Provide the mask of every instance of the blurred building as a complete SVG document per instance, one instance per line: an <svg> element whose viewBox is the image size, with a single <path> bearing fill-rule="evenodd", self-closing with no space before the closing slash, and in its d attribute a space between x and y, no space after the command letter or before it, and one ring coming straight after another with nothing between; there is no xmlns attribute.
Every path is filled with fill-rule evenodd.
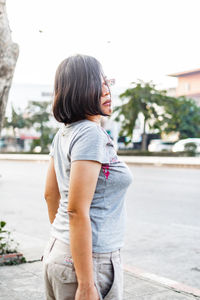
<svg viewBox="0 0 200 300"><path fill-rule="evenodd" d="M171 74L167 75L169 76L178 78L178 84L176 88L176 92L175 95L176 97L183 96L194 99L200 107L200 69L194 69L196 70L187 71Z"/></svg>
<svg viewBox="0 0 200 300"><path fill-rule="evenodd" d="M171 97L176 97L176 88L174 87L170 87L172 88L168 88L167 91L167 95Z"/></svg>

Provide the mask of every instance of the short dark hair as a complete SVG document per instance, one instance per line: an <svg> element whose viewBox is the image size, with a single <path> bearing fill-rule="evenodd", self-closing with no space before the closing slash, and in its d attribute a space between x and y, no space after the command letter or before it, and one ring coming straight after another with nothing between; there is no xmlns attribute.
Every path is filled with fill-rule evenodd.
<svg viewBox="0 0 200 300"><path fill-rule="evenodd" d="M100 99L102 95L102 76L105 80L105 77L101 65L97 59L91 56L83 55L74 55L76 56L71 56L61 62L57 69L55 77L54 90L53 113L56 120L63 123L68 124L79 120L86 119L86 115L97 115L110 116L102 112L100 105Z"/></svg>

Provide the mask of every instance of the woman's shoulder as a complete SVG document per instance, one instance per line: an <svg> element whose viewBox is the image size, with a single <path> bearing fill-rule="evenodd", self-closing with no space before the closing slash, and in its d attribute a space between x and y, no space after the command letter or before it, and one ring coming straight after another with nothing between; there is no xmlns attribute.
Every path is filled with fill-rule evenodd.
<svg viewBox="0 0 200 300"><path fill-rule="evenodd" d="M71 141L73 143L81 139L82 140L91 141L98 141L102 140L102 141L105 145L108 144L113 144L113 142L106 130L99 124L96 123L96 122L85 119L84 119L67 125L63 124L61 126L57 131L54 137L54 141L61 138L69 138Z"/></svg>
<svg viewBox="0 0 200 300"><path fill-rule="evenodd" d="M71 137L69 145L69 156L71 157L71 161L76 160L94 160L98 161L102 163L107 163L110 161L109 160L106 148L107 142L107 138L101 128L98 124L87 122L83 122L85 123L80 125L82 126L76 126Z"/></svg>
<svg viewBox="0 0 200 300"><path fill-rule="evenodd" d="M68 125L64 125L64 123L60 129L61 134L64 135L71 135L72 138L84 137L85 135L86 139L89 135L91 137L93 136L97 138L101 138L105 139L106 136L104 131L100 125L95 122L85 119L83 120L81 120Z"/></svg>

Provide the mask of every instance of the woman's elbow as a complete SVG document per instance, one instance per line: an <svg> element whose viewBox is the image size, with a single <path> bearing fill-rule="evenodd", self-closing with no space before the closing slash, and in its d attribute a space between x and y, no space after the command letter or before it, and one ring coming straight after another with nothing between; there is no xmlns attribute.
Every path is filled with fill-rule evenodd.
<svg viewBox="0 0 200 300"><path fill-rule="evenodd" d="M59 200L60 199L60 195L52 191L50 191L46 190L44 193L44 200L45 198L46 202L49 202L53 200Z"/></svg>
<svg viewBox="0 0 200 300"><path fill-rule="evenodd" d="M44 200L45 198L46 202L48 202L49 194L49 193L45 191L44 196Z"/></svg>
<svg viewBox="0 0 200 300"><path fill-rule="evenodd" d="M72 221L74 219L85 220L89 220L90 218L89 214L86 210L72 209L67 209L67 214L68 212L69 217Z"/></svg>

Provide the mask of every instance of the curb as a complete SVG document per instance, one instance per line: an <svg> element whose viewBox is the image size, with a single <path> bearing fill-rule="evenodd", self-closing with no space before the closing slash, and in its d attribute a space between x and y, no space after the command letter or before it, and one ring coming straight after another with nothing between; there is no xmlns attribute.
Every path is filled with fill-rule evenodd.
<svg viewBox="0 0 200 300"><path fill-rule="evenodd" d="M144 270L134 267L123 264L123 267L124 271L128 271L129 272L133 275L144 280L150 281L166 287L177 292L182 293L188 294L196 297L200 297L200 289L195 288L178 282L167 278L163 277L150 273L144 271Z"/></svg>
<svg viewBox="0 0 200 300"><path fill-rule="evenodd" d="M134 165L147 166L152 166L161 167L165 166L170 167L175 167L196 168L200 169L200 157L162 157L156 156L158 157L138 156L124 156L118 155L119 159L128 164ZM48 154L4 154L0 153L0 160L19 161L31 161L42 162L49 161L50 157Z"/></svg>
<svg viewBox="0 0 200 300"><path fill-rule="evenodd" d="M200 168L200 157L162 157L156 156L158 157L140 156L120 156L121 159L128 164L139 165L143 165L147 166L147 165L152 166L163 167L161 166L175 167Z"/></svg>
<svg viewBox="0 0 200 300"><path fill-rule="evenodd" d="M191 169L193 168L200 169L200 165L192 164L176 164L160 163L150 163L144 162L146 163L142 162L135 162L123 161L130 165L137 166L154 167L162 167L179 168L191 168Z"/></svg>
<svg viewBox="0 0 200 300"><path fill-rule="evenodd" d="M0 160L18 161L49 161L50 157L48 154L17 154L0 154Z"/></svg>

